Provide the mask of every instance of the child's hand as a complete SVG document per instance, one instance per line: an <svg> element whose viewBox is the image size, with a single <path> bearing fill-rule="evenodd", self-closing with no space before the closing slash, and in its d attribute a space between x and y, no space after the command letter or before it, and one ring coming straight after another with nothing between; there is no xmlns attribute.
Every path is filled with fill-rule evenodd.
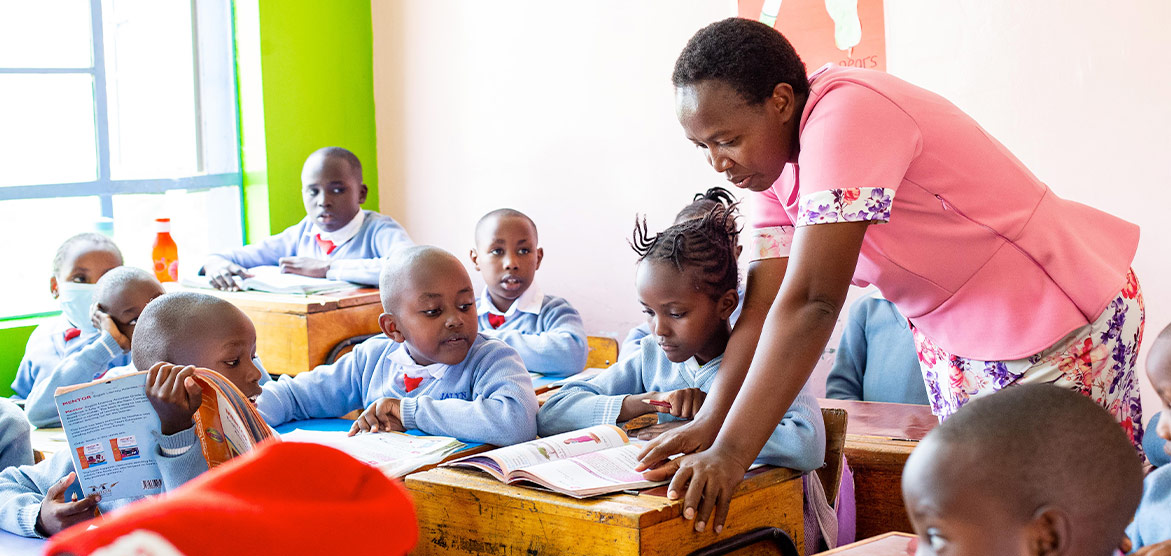
<svg viewBox="0 0 1171 556"><path fill-rule="evenodd" d="M645 403L652 407L655 412L668 413L675 417L682 419L692 419L699 410L706 397L705 393L701 390L696 388L687 388L665 393L659 393L648 398Z"/></svg>
<svg viewBox="0 0 1171 556"><path fill-rule="evenodd" d="M209 278L211 285L217 289L227 291L240 291L241 289L238 278L245 278L253 276L246 269L228 260L218 257L212 257L204 266L205 275Z"/></svg>
<svg viewBox="0 0 1171 556"><path fill-rule="evenodd" d="M161 362L150 368L146 383L146 395L161 421L163 434L171 435L193 426L192 418L202 403L202 389L193 378L196 366L182 366Z"/></svg>
<svg viewBox="0 0 1171 556"><path fill-rule="evenodd" d="M371 404L355 421L349 432L349 437L361 432L386 432L393 431L406 432L401 420L401 410L400 399L384 397Z"/></svg>
<svg viewBox="0 0 1171 556"><path fill-rule="evenodd" d="M91 320L95 327L108 333L114 338L123 351L129 351L131 347L131 339L125 335L118 329L117 324L107 313L98 308L96 301L91 307Z"/></svg>
<svg viewBox="0 0 1171 556"><path fill-rule="evenodd" d="M650 440L670 430L686 424L690 421L683 420L675 420L644 427L634 432L637 439L644 440Z"/></svg>
<svg viewBox="0 0 1171 556"><path fill-rule="evenodd" d="M94 511L101 499L99 493L92 494L80 500L76 500L76 493L71 501L66 501L64 497L65 491L76 479L76 472L71 472L49 488L41 504L35 527L38 531L46 536L51 536L75 524L94 518Z"/></svg>
<svg viewBox="0 0 1171 556"><path fill-rule="evenodd" d="M1171 556L1171 541L1166 541L1152 545L1149 545L1139 549L1138 551L1134 552L1132 556Z"/></svg>
<svg viewBox="0 0 1171 556"><path fill-rule="evenodd" d="M326 274L330 267L330 262L309 257L283 257L279 259L279 266L282 273L290 273L310 277L321 278L325 278Z"/></svg>

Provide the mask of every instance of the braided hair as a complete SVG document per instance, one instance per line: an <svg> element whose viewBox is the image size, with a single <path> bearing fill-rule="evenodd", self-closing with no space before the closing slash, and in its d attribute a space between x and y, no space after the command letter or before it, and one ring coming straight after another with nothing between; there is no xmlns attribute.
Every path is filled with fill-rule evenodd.
<svg viewBox="0 0 1171 556"><path fill-rule="evenodd" d="M736 220L738 215L737 207L735 203L726 206L722 204L713 207L702 217L680 222L653 236L649 234L644 216L636 219L631 245L639 257L639 262L648 260L671 262L680 273L691 267L696 271L697 287L702 287L714 300L727 291L738 289L739 280L736 256L736 248L739 231Z"/></svg>
<svg viewBox="0 0 1171 556"><path fill-rule="evenodd" d="M685 220L700 218L704 216L717 206L728 209L736 205L737 201L733 193L722 187L716 186L710 188L704 192L695 194L692 202L677 213L674 222L677 224Z"/></svg>

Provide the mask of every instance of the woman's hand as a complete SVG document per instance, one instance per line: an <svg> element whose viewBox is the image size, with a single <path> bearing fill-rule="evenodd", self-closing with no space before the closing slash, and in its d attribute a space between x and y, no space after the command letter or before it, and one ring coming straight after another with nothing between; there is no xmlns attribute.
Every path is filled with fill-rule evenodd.
<svg viewBox="0 0 1171 556"><path fill-rule="evenodd" d="M640 471L656 468L643 474L649 480L663 480L675 473L673 468L668 472L661 467L666 462L668 458L676 454L690 454L704 450L711 446L719 431L719 424L713 425L702 419L698 418L686 424L663 434L648 443L639 456L640 463L635 470Z"/></svg>
<svg viewBox="0 0 1171 556"><path fill-rule="evenodd" d="M682 456L644 474L648 480L663 480L673 472L674 476L668 488L668 498L674 500L680 499L680 493L685 491L683 518L695 521L694 531L703 532L709 524L716 534L722 532L731 500L751 461L745 463L733 456L730 450L710 449L700 453Z"/></svg>
<svg viewBox="0 0 1171 556"><path fill-rule="evenodd" d="M1167 541L1156 544L1146 546L1133 553L1133 556L1171 556L1171 541Z"/></svg>

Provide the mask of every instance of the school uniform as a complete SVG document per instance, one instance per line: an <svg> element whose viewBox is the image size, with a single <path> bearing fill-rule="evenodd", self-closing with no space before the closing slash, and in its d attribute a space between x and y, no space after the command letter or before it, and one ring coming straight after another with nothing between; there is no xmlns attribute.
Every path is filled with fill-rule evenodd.
<svg viewBox="0 0 1171 556"><path fill-rule="evenodd" d="M0 397L0 470L15 466L32 464L34 460L30 436L31 427L20 408L12 402Z"/></svg>
<svg viewBox="0 0 1171 556"><path fill-rule="evenodd" d="M543 294L534 282L503 312L496 308L491 299L489 292L486 287L477 301L478 323L482 334L502 341L517 351L528 370L552 376L565 376L574 374L584 369L588 351L586 335L580 314L563 298Z"/></svg>
<svg viewBox="0 0 1171 556"><path fill-rule="evenodd" d="M380 335L363 342L333 365L321 366L313 370L266 383L256 406L268 424L275 426L289 421L316 418L335 418L354 410L364 408L384 397L401 399L402 426L432 435L450 436L463 440L505 446L533 439L536 434L535 418L537 403L530 378L516 351L502 342L478 334L463 362L451 366L438 363L426 366L417 365L402 344Z"/></svg>
<svg viewBox="0 0 1171 556"><path fill-rule="evenodd" d="M826 380L826 397L834 399L901 403L925 405L929 403L913 338L907 321L892 303L880 296L872 295L856 301L851 308L836 354L834 364Z"/></svg>
<svg viewBox="0 0 1171 556"><path fill-rule="evenodd" d="M347 281L365 285L377 286L382 260L396 251L413 245L406 231L390 217L368 210L360 210L349 223L332 233L321 230L307 215L302 221L278 234L255 244L247 245L214 255L246 268L265 265L277 265L281 257L301 256L331 261L326 275L327 279Z"/></svg>
<svg viewBox="0 0 1171 556"><path fill-rule="evenodd" d="M630 354L638 351L642 338L652 335L649 323L643 323L631 329L621 344L620 349L620 356L624 357ZM741 313L744 302L744 293L743 288L738 288L738 305L731 314L729 318L729 324L734 327Z"/></svg>
<svg viewBox="0 0 1171 556"><path fill-rule="evenodd" d="M539 435L546 436L600 424L616 424L625 397L651 391L666 392L687 388L697 388L707 393L715 381L723 354L700 366L693 358L681 363L672 363L658 346L652 336L641 341L638 352L589 380L571 382L565 385L542 406L537 418ZM824 421L816 400L806 386L801 391L762 449L757 462L807 471L819 468L824 463L825 441ZM658 413L659 423L677 420L669 414Z"/></svg>
<svg viewBox="0 0 1171 556"><path fill-rule="evenodd" d="M14 381L11 386L16 395L22 398L28 398L41 375L52 372L65 359L99 341L103 342L103 346L95 348L93 353L86 357L88 361L102 359L97 355L111 351L121 354L121 349L109 334L89 327L85 330L73 325L62 315L53 318L34 329L27 342L24 355L19 365ZM102 371L129 363L129 354L122 354L109 358Z"/></svg>
<svg viewBox="0 0 1171 556"><path fill-rule="evenodd" d="M1150 545L1171 540L1171 507L1171 467L1161 467L1148 474L1143 484L1143 496L1133 521L1126 530L1127 537L1132 541L1134 550Z"/></svg>
<svg viewBox="0 0 1171 556"><path fill-rule="evenodd" d="M31 391L26 398L25 409L29 423L37 427L53 427L61 424L54 398L56 388L89 382L102 377L112 368L131 364L130 356L107 331L102 330L93 341L63 359L55 366L39 373Z"/></svg>

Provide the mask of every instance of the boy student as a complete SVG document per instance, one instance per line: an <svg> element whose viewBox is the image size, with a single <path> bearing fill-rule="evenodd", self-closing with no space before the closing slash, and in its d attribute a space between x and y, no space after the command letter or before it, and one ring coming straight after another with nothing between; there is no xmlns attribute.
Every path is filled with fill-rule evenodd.
<svg viewBox="0 0 1171 556"><path fill-rule="evenodd" d="M292 420L335 417L366 407L350 432L383 431L417 429L427 434L450 436L464 440L504 446L535 438L537 403L530 379L517 352L504 343L477 333L475 300L470 278L461 263L453 255L432 246L415 246L400 253L383 267L380 286L384 313L378 317L383 334L362 343L336 363L266 384L257 406L265 420L273 426Z"/></svg>
<svg viewBox="0 0 1171 556"><path fill-rule="evenodd" d="M164 490L170 490L208 469L193 427L192 417L201 404L201 389L191 378L196 366L216 370L254 401L261 391L259 383L266 375L255 359L255 330L250 320L230 303L205 294L180 292L164 295L149 303L140 316L132 348L133 365L111 370L107 376L117 376L133 372L135 368L147 368L146 395L161 421L156 458L162 475ZM0 473L0 528L18 535L47 537L69 526L93 518L95 506L104 513L126 505L130 500L102 501L99 495L84 496L78 486L69 451L61 451L39 464L9 468Z"/></svg>
<svg viewBox="0 0 1171 556"><path fill-rule="evenodd" d="M412 245L406 231L391 218L370 210L362 210L360 205L366 200L367 187L363 182L361 163L353 153L341 147L325 147L314 152L305 161L301 175L303 200L307 215L301 222L257 244L248 245L211 256L201 270L215 287L222 290L239 290L238 278L250 276L246 268L265 265L279 265L283 272L312 277L346 281L367 285L377 285L382 260L398 249Z"/></svg>
<svg viewBox="0 0 1171 556"><path fill-rule="evenodd" d="M94 285L108 270L123 265L123 255L111 239L96 233L82 233L71 237L61 244L54 255L49 283L51 293L61 307L62 315L38 326L29 338L23 358L19 365L15 379L11 386L18 397L25 398L29 396L39 374L55 367L66 357L99 340L110 342L91 322L91 309ZM111 367L129 363L129 357L123 357L113 362Z"/></svg>
<svg viewBox="0 0 1171 556"><path fill-rule="evenodd" d="M1171 554L1171 466L1165 465L1148 474L1143 484L1143 497L1133 521L1127 529L1127 535L1139 555ZM1158 435L1165 443L1160 449L1171 456L1171 325L1162 330L1149 351L1146 368L1149 380L1162 402L1162 412L1155 428Z"/></svg>
<svg viewBox="0 0 1171 556"><path fill-rule="evenodd" d="M96 303L93 310L94 319L101 325L102 332L97 340L62 360L58 365L39 374L25 404L28 421L38 427L59 426L60 422L54 396L57 387L79 384L98 379L112 367L124 361L130 349L136 323L145 306L152 300L164 294L163 288L153 274L138 268L122 266L109 271L97 281L94 297Z"/></svg>
<svg viewBox="0 0 1171 556"><path fill-rule="evenodd" d="M543 258L543 249L538 246L538 236L535 224L529 217L518 211L506 208L492 211L481 218L475 229L475 247L470 252L471 262L482 275L486 285L477 302L480 329L483 334L501 340L516 350L529 370L549 375L564 376L580 372L585 366L588 349L584 327L579 313L563 298L543 294L533 281Z"/></svg>
<svg viewBox="0 0 1171 556"><path fill-rule="evenodd" d="M1078 392L1046 384L1024 384L972 400L926 436L907 461L901 480L907 510L919 539L919 554L1040 555L1113 555L1123 540L1123 532L1141 498L1142 467L1128 436L1106 410Z"/></svg>

